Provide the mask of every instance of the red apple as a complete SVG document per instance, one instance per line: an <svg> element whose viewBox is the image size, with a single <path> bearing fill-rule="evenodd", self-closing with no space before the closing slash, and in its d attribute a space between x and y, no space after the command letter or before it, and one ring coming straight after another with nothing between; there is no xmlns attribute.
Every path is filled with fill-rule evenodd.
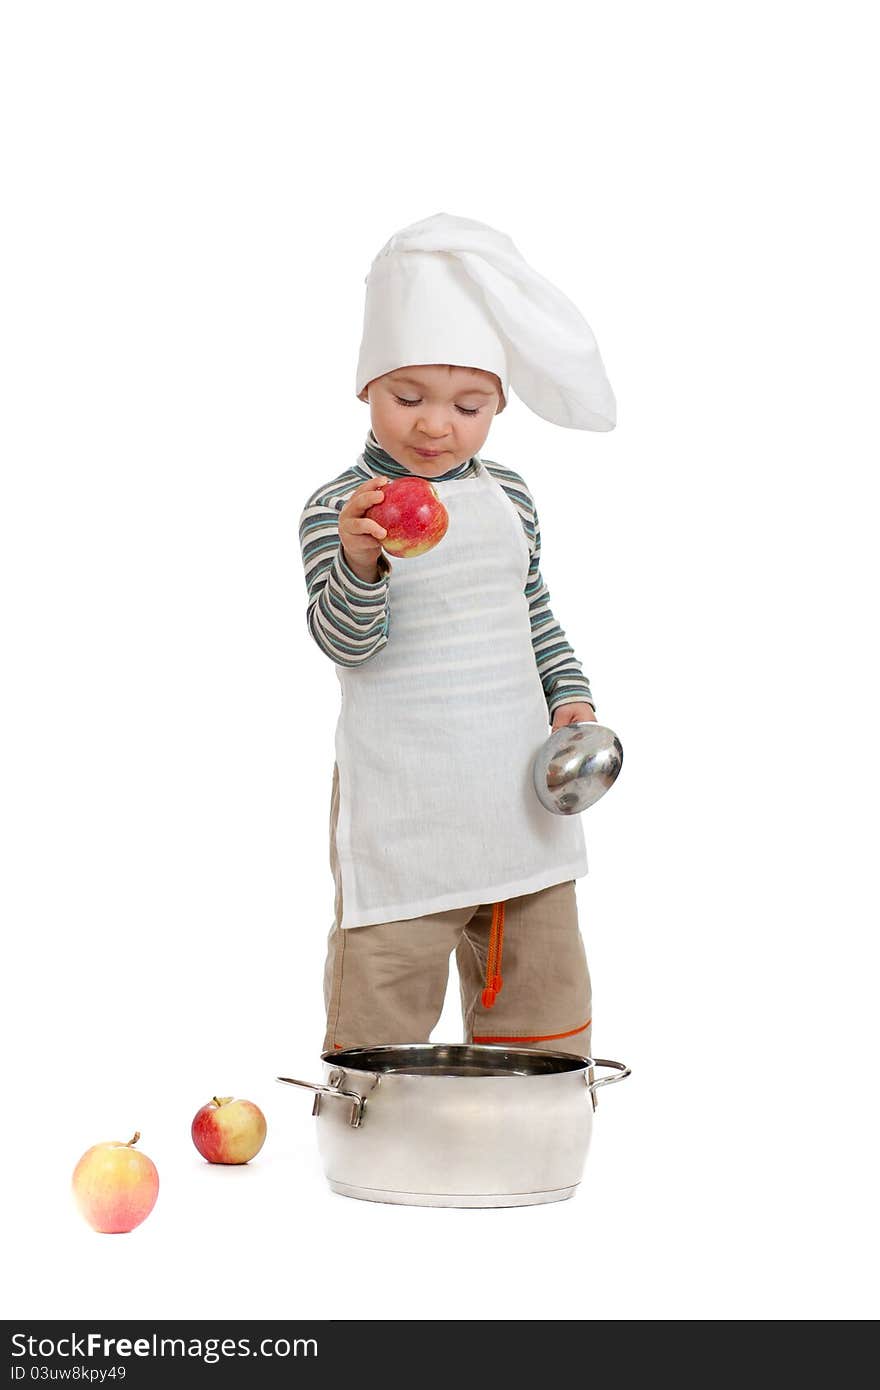
<svg viewBox="0 0 880 1390"><path fill-rule="evenodd" d="M449 520L448 513L435 488L426 478L414 476L398 478L383 486L384 499L366 511L365 515L386 529L387 534L381 543L386 552L401 558L410 558L422 554L436 546L446 534Z"/></svg>
<svg viewBox="0 0 880 1390"><path fill-rule="evenodd" d="M198 1111L193 1120L191 1129L192 1139L197 1149L208 1162L219 1164L244 1164L254 1157L262 1147L267 1133L266 1120L261 1110L253 1102L229 1097L215 1097Z"/></svg>
<svg viewBox="0 0 880 1390"><path fill-rule="evenodd" d="M95 1145L80 1158L73 1173L73 1192L82 1215L96 1231L104 1233L121 1233L130 1231L140 1224L152 1211L158 1195L159 1181L157 1169L151 1160L133 1147L141 1136L136 1133L128 1143L108 1142Z"/></svg>

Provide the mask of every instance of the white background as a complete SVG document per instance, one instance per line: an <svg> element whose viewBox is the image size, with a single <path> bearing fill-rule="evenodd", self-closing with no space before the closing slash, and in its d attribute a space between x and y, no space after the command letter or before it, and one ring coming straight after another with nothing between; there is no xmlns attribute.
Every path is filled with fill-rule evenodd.
<svg viewBox="0 0 880 1390"><path fill-rule="evenodd" d="M877 359L876 74L865 6L768 3L338 5L153 3L5 4L0 39L2 154L2 831L4 935L4 1314L15 1317L805 1319L874 1317L877 913L876 426ZM577 886L595 993L594 1053L630 1063L632 1079L602 1092L584 1183L573 1201L545 1208L475 1212L378 1206L331 1195L320 1170L308 1097L273 1081L278 1072L320 1079L323 950L333 908L326 831L338 687L333 667L308 638L297 526L305 496L356 459L370 420L353 391L366 270L393 230L440 210L477 218L507 231L530 262L575 300L594 328L619 405L619 427L608 436L557 429L512 399L482 453L524 473L538 500L551 598L627 756L619 783L585 820L591 872ZM137 1129L162 1178L155 1213L128 1237L96 1236L73 1208L69 1173L87 1146ZM248 1169L208 1168L188 1137L193 1112L216 1092L249 1096L266 1110L270 1137ZM434 1038L459 1038L452 995Z"/></svg>

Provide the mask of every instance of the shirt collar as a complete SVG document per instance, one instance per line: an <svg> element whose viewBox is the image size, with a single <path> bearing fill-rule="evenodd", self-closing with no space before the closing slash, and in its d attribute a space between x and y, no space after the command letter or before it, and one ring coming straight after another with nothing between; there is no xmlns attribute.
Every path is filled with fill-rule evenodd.
<svg viewBox="0 0 880 1390"><path fill-rule="evenodd" d="M416 474L410 469L401 464L381 447L371 428L365 442L362 458L367 469L375 476L401 477L410 476L428 476ZM480 465L479 455L477 454L441 474L429 477L429 481L436 482L468 476L477 472Z"/></svg>

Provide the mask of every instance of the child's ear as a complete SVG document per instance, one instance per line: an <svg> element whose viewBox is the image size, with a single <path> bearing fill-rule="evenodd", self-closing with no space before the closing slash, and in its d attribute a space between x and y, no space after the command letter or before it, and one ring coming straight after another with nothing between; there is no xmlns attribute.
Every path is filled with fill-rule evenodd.
<svg viewBox="0 0 880 1390"><path fill-rule="evenodd" d="M496 415L502 413L506 406L506 402L500 379L495 373L491 373L492 380L496 390L498 402L495 413Z"/></svg>

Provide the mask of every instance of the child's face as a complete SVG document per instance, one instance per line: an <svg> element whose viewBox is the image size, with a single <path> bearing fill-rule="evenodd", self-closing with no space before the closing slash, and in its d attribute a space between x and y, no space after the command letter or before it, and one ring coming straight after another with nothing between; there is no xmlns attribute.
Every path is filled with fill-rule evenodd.
<svg viewBox="0 0 880 1390"><path fill-rule="evenodd" d="M368 394L373 432L381 447L404 467L425 476L436 476L465 461L481 449L502 399L499 378L488 371L445 365L419 365L399 368L369 383Z"/></svg>

